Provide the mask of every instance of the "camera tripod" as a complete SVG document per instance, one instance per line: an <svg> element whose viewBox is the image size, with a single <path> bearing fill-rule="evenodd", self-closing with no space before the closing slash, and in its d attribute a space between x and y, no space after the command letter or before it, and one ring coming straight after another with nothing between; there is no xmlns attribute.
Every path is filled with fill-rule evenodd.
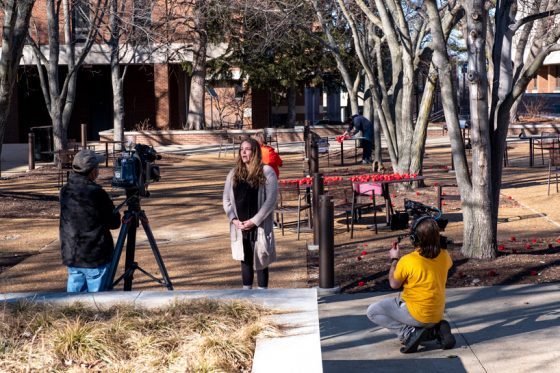
<svg viewBox="0 0 560 373"><path fill-rule="evenodd" d="M132 282L135 270L139 270L156 282L164 286L169 290L174 290L165 266L149 224L148 219L144 211L140 207L140 198L137 192L133 194L127 190L127 199L115 209L118 210L126 203L128 207L122 219L122 223L109 270L109 275L106 280L105 287L106 290L112 290L120 281L124 279L124 291L130 291L132 288ZM141 222L149 242L152 251L163 279L159 279L142 268L134 260L135 255L136 237L137 228ZM124 246L125 239L126 241L126 255L124 272L121 276L114 280L117 269Z"/></svg>

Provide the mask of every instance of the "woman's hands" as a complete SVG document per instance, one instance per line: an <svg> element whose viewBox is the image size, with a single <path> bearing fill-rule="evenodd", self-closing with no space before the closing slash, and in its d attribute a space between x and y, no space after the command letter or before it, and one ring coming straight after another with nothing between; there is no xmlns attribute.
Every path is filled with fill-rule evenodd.
<svg viewBox="0 0 560 373"><path fill-rule="evenodd" d="M392 245L392 247L389 252L390 259L399 259L400 257L400 250L398 242L393 242Z"/></svg>
<svg viewBox="0 0 560 373"><path fill-rule="evenodd" d="M251 220L247 220L242 222L241 221L237 219L233 219L232 222L236 227L237 228L241 230L249 230L256 226L255 225Z"/></svg>

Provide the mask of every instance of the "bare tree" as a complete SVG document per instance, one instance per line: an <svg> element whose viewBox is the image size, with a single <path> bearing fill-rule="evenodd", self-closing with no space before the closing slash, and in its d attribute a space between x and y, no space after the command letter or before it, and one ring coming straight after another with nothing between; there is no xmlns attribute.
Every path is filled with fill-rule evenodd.
<svg viewBox="0 0 560 373"><path fill-rule="evenodd" d="M38 26L31 32L29 40L33 48L42 89L46 105L53 125L54 145L55 150L67 149L68 145L67 133L71 115L75 101L78 71L84 62L95 41L99 25L106 9L106 0L98 0L91 2L84 0L63 0L59 1L51 0L46 0L46 12L48 39L48 49L46 55L41 45L41 32ZM67 72L61 85L61 78L59 70L62 54L67 65ZM61 47L59 28L61 23L63 28L64 42Z"/></svg>
<svg viewBox="0 0 560 373"><path fill-rule="evenodd" d="M436 85L435 75L432 68L425 83L418 118L414 118L414 89L420 69L429 67L433 46L429 36L428 18L422 8L407 2L399 3L389 0L377 0L367 3L362 0L355 0L351 2L336 0L352 32L354 47L363 69L371 85L369 88L372 95L373 105L378 118L377 124L382 127L393 169L398 172L407 172L422 173L422 165L428 122ZM455 1L442 5L440 11L444 21L446 39L462 14L461 9Z"/></svg>
<svg viewBox="0 0 560 373"><path fill-rule="evenodd" d="M6 0L1 2L3 16L2 43L2 47L0 59L0 153L1 155L5 131L10 111L12 95L16 81L18 68L27 36L31 13L35 0Z"/></svg>
<svg viewBox="0 0 560 373"><path fill-rule="evenodd" d="M516 2L512 0L496 1L493 22L489 22L489 10L483 0L465 2L468 61L468 75L471 119L472 169L469 169L459 126L456 103L452 98L454 92L450 65L438 10L435 1L427 0L426 4L430 20L430 27L435 47L434 63L437 68L441 84L444 109L463 207L464 235L463 254L469 257L484 258L496 257L497 250L497 222L502 176L502 165L512 105L525 90L548 54L559 49L560 25L547 18L558 13L557 1L543 2L544 11L517 19L516 14ZM528 63L514 66L512 59L512 40L514 33L527 23L535 21L543 22L540 26L540 37L534 39L530 46ZM488 34L493 42L491 46L487 45Z"/></svg>

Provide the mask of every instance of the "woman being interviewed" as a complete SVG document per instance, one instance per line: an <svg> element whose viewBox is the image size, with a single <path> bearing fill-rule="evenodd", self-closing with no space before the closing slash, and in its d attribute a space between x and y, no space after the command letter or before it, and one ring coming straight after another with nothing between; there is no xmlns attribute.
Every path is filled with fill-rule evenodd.
<svg viewBox="0 0 560 373"><path fill-rule="evenodd" d="M276 205L278 191L276 174L270 166L262 165L262 157L259 144L253 139L247 139L242 142L239 151L239 156L235 166L229 173L226 179L223 196L223 206L230 223L230 232L232 253L233 259L241 261L242 280L244 289L252 289L255 269L257 273L257 281L259 289L268 288L268 265L276 260L276 255L273 231L273 212Z"/></svg>

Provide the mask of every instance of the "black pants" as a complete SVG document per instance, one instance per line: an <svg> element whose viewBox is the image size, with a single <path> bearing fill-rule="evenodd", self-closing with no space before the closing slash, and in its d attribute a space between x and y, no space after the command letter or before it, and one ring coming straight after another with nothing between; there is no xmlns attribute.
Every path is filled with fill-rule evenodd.
<svg viewBox="0 0 560 373"><path fill-rule="evenodd" d="M249 240L250 239L243 239L244 257L245 260L241 262L242 281L244 286L252 286L254 279L254 254L253 247L254 243ZM257 280L258 286L264 288L268 287L269 272L267 267L263 269L256 271L257 275Z"/></svg>
<svg viewBox="0 0 560 373"><path fill-rule="evenodd" d="M372 145L373 145L371 141L364 139L362 139L363 155L363 160L367 161L371 161L372 159Z"/></svg>

